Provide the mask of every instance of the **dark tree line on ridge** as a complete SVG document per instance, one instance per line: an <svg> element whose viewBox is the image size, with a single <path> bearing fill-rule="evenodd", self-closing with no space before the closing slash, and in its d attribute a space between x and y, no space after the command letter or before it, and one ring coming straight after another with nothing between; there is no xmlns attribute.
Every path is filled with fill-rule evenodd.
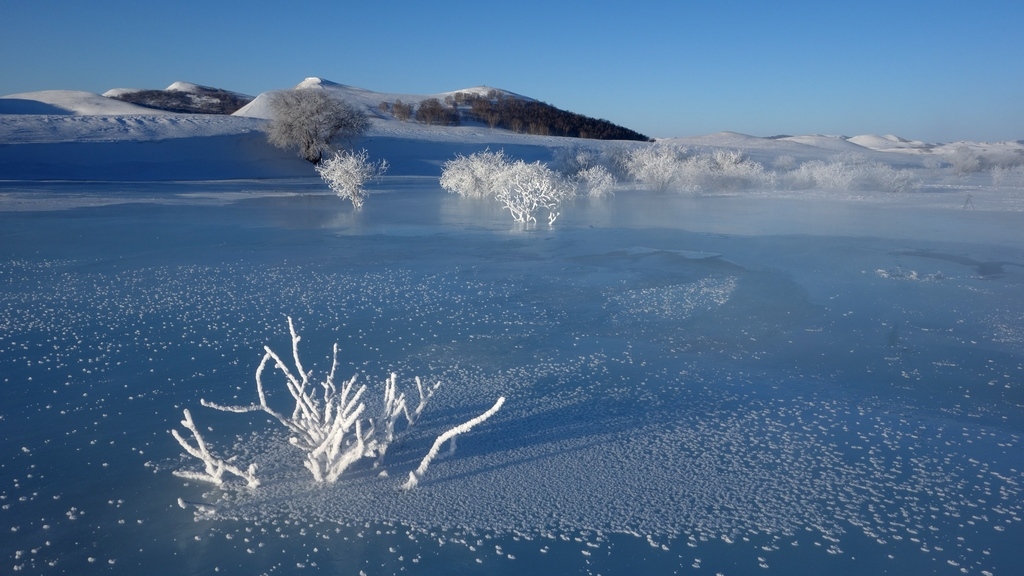
<svg viewBox="0 0 1024 576"><path fill-rule="evenodd" d="M178 113L197 114L231 114L249 103L252 98L232 92L215 88L201 87L196 87L194 91L158 90L139 90L113 96L111 98L146 107Z"/></svg>
<svg viewBox="0 0 1024 576"><path fill-rule="evenodd" d="M650 140L647 136L602 119L596 119L559 109L546 103L512 96L493 90L486 95L460 92L447 96L443 102L436 98L425 99L417 106L397 100L393 103L381 102L380 109L403 121L411 119L430 125L458 125L465 119L486 124L492 128L501 128L520 133L608 140L625 140L646 141Z"/></svg>

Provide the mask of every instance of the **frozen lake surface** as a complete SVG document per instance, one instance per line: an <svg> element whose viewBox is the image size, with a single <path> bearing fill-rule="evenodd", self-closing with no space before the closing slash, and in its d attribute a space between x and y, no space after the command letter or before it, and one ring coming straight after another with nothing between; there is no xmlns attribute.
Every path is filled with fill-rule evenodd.
<svg viewBox="0 0 1024 576"><path fill-rule="evenodd" d="M174 183L6 183L0 186L0 508L0 566L33 574L391 573L567 574L1012 574L1020 568L1024 507L1024 214L1015 196L1002 195L995 210L977 193L969 210L963 193L935 188L912 194L783 195L777 192L703 196L631 192L567 205L553 228L517 229L497 204L449 196L430 178L394 177L377 186L361 214L327 193L319 180ZM319 375L329 369L332 343L341 345L340 371L370 385L372 403L390 371L407 387L414 375L443 384L421 421L385 459L386 477L361 464L332 485L315 485L277 425L259 413L235 415L202 408L200 398L233 405L255 402L254 374L265 345L288 352L287 315L296 320L304 363ZM236 482L223 489L175 477L172 470L199 468L170 436L187 407L216 451L258 464L263 485L253 491ZM502 395L509 399L497 415L459 440L457 453L435 461L416 490L397 490L440 432L483 411ZM273 383L270 398L287 404L283 384Z"/></svg>

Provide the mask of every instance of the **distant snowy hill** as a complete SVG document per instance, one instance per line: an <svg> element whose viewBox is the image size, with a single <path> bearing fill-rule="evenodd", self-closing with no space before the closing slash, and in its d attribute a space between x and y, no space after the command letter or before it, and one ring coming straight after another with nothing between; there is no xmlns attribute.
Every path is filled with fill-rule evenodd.
<svg viewBox="0 0 1024 576"><path fill-rule="evenodd" d="M418 106L424 101L430 99L437 99L443 102L449 97L461 93L485 96L493 92L509 97L532 101L535 100L508 91L484 86L480 86L434 94L419 94L378 92L337 83L316 77L309 77L292 88L297 89L323 88L343 100L360 105L373 118L393 120L393 116L380 111L380 102L393 103L397 101ZM242 116L268 119L272 116L267 103L272 90L259 95L248 105L235 112L235 116Z"/></svg>
<svg viewBox="0 0 1024 576"><path fill-rule="evenodd" d="M648 141L647 136L610 122L559 109L543 102L507 91L481 86L430 95L382 93L336 83L316 77L311 77L296 85L294 89L323 89L339 98L361 107L371 118L383 121L399 121L406 123L414 119L430 125L464 125L506 129L518 133L579 137L591 139ZM273 91L259 95L252 103L238 111L235 115L263 118L271 117L268 101ZM404 118L400 113L399 105L405 112ZM430 110L429 118L423 114Z"/></svg>
<svg viewBox="0 0 1024 576"><path fill-rule="evenodd" d="M876 135L861 135L847 139L852 143L875 150L884 151L923 151L930 150L934 145L918 141L912 141L897 136L891 135L880 136Z"/></svg>
<svg viewBox="0 0 1024 576"><path fill-rule="evenodd" d="M149 108L179 113L202 114L231 114L254 100L251 96L225 90L180 81L173 83L164 90L132 89L115 89L105 92L103 96L135 104Z"/></svg>

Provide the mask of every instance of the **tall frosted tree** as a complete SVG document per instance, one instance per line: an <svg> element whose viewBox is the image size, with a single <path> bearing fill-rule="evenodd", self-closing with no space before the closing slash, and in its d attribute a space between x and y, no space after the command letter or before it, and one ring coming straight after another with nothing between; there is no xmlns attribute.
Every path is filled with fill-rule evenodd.
<svg viewBox="0 0 1024 576"><path fill-rule="evenodd" d="M284 149L297 149L300 156L312 163L319 164L327 151L331 150L334 144L349 145L361 136L368 127L369 122L365 113L349 103L333 97L324 88L302 88L277 92L272 94L269 101L272 117L268 129L268 141L275 146Z"/></svg>

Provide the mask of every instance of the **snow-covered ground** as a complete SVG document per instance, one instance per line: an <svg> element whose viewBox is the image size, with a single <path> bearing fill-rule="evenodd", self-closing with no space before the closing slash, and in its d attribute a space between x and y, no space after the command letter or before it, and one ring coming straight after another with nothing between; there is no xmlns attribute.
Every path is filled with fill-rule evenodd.
<svg viewBox="0 0 1024 576"><path fill-rule="evenodd" d="M621 181L613 197L572 199L554 226L517 227L494 200L456 197L437 184L441 163L459 153L501 148L512 158L551 160L559 147L583 146L607 156L641 144L528 137L471 125L448 130L377 117L362 145L394 166L357 213L333 195L305 162L264 144L261 118L106 114L0 115L0 531L0 567L23 573L401 573L1013 574L1019 563L1024 487L1024 186L982 170L958 175L951 161L967 152L1007 163L1021 143L921 145L894 137L805 136L764 138L725 132L658 143L702 151L739 150L778 177L765 186L658 193ZM340 375L360 374L370 411L377 412L382 382L393 371L408 391L414 375L443 385L405 441L390 448L381 468L357 465L332 486L313 484L298 452L267 417L205 410L200 398L231 405L258 401L253 377L265 346L288 353L287 315L296 320L304 365L320 376L330 367L331 344L340 343ZM199 469L168 433L181 419L188 408L212 450L243 465L256 462L262 486L218 488L173 476L173 470ZM921 185L908 192L794 186L784 175L813 163L910 171ZM435 461L414 491L397 490L440 433L488 408L499 395L509 398L500 411ZM271 403L288 408L284 384L264 377ZM56 96L46 104L72 109Z"/></svg>

